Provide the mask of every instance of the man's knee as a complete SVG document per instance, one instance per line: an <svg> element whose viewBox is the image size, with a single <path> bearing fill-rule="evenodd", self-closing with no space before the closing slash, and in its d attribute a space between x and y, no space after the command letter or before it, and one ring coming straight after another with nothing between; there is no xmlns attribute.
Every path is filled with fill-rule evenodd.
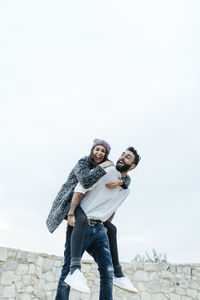
<svg viewBox="0 0 200 300"><path fill-rule="evenodd" d="M113 279L114 273L113 265L111 264L107 264L109 265L99 266L98 271L99 269L100 276L101 278L112 279Z"/></svg>

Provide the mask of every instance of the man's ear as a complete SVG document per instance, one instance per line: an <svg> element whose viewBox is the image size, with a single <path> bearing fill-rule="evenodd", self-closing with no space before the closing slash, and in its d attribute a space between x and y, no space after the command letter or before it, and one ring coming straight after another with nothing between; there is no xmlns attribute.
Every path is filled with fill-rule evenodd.
<svg viewBox="0 0 200 300"><path fill-rule="evenodd" d="M135 168L137 166L133 163L132 162L130 169L129 167L129 171Z"/></svg>

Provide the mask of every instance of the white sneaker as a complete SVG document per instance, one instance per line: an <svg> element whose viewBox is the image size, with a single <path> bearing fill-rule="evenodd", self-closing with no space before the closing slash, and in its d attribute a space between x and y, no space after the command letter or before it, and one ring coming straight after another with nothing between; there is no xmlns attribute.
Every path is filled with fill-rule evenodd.
<svg viewBox="0 0 200 300"><path fill-rule="evenodd" d="M113 279L113 284L118 287L125 290L135 294L139 293L138 292L137 288L135 288L128 277L124 276L125 277L119 277L121 278L115 277Z"/></svg>
<svg viewBox="0 0 200 300"><path fill-rule="evenodd" d="M79 269L76 269L73 273L73 274L68 273L67 278L66 276L65 283L67 284L76 290L80 291L81 292L88 293L88 294L90 293L90 289L87 284L87 281L82 272L81 273Z"/></svg>

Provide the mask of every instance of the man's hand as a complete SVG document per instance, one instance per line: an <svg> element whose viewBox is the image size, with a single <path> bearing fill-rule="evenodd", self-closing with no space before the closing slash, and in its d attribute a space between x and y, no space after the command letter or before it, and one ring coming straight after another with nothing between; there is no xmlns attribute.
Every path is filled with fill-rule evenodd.
<svg viewBox="0 0 200 300"><path fill-rule="evenodd" d="M108 182L110 183L105 184L106 187L110 189L115 189L117 187L121 186L121 180L117 180L119 181Z"/></svg>
<svg viewBox="0 0 200 300"><path fill-rule="evenodd" d="M73 227L75 226L75 216L69 216L68 214L67 220L69 225Z"/></svg>
<svg viewBox="0 0 200 300"><path fill-rule="evenodd" d="M101 166L103 168L108 168L106 167L114 166L114 163L111 161L108 160L98 165Z"/></svg>

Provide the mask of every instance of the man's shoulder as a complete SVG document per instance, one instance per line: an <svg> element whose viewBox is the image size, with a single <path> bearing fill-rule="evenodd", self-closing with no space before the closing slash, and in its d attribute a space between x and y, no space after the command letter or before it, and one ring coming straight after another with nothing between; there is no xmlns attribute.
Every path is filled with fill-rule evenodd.
<svg viewBox="0 0 200 300"><path fill-rule="evenodd" d="M116 173L117 175L118 171L117 171L115 166L111 166L106 168L105 169L106 173Z"/></svg>

